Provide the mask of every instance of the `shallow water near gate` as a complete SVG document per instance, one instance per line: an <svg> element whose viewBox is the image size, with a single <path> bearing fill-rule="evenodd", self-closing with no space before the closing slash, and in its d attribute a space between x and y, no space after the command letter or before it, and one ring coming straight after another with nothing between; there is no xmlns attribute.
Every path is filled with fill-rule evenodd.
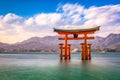
<svg viewBox="0 0 120 80"><path fill-rule="evenodd" d="M98 53L92 52L92 60L82 61L80 57L80 53L73 53L72 56L71 60L66 60L60 61L59 58L59 54L57 53L49 53L31 52L21 52L17 53L14 53L16 54L10 53L4 54L0 54L0 80L120 80L119 73L120 75L120 53L116 52Z"/></svg>

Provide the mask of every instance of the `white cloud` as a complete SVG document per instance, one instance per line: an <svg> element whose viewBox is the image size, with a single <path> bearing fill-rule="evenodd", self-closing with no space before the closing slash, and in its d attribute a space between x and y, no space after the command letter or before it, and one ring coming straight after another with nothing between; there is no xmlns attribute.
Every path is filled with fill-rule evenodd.
<svg viewBox="0 0 120 80"><path fill-rule="evenodd" d="M43 14L39 14L35 16L35 22L40 26L48 26L48 24L51 26L55 25L59 20L60 22L61 16L61 15L57 13L52 13L48 14L42 13Z"/></svg>
<svg viewBox="0 0 120 80"><path fill-rule="evenodd" d="M107 6L97 7L92 7L88 9L86 9L84 13L85 15L85 19L90 20L92 19L96 21L95 22L97 25L102 24L103 25L113 22L118 18L119 18L120 12L120 5L111 5Z"/></svg>
<svg viewBox="0 0 120 80"><path fill-rule="evenodd" d="M10 13L6 14L8 15L2 16L0 18L0 33L1 37L0 38L0 42L4 42L13 43L24 40L31 37L36 36L42 36L40 37L51 35L55 35L53 31L53 27L57 26L57 24L60 20L61 16L61 14L54 13L48 14L43 13L39 14L38 14L27 19L17 15Z"/></svg>
<svg viewBox="0 0 120 80"><path fill-rule="evenodd" d="M84 7L76 3L77 4L70 4L68 3L62 6L60 4L60 8L59 6L57 10L59 13L59 11L63 13L61 13L62 15L62 20L61 21L63 22L60 22L64 25L69 25L67 24L76 25L80 24L80 23L82 19L82 17L81 17L83 13L84 9Z"/></svg>
<svg viewBox="0 0 120 80"><path fill-rule="evenodd" d="M60 5L59 6L58 5L57 12L51 13L45 13L35 14L35 15L28 18L25 18L12 13L9 13L4 16L2 15L0 15L0 42L4 42L13 43L24 40L31 37L36 36L41 36L41 37L50 35L54 35L57 34L53 32L53 27L60 28L81 28L95 27L96 26L101 25L101 27L99 33L98 31L96 35L102 36L106 36L111 33L120 33L120 4L116 5L109 5L98 7L93 6L89 8L86 9L85 7L80 5L76 3L77 4L72 4L66 3L68 4Z"/></svg>
<svg viewBox="0 0 120 80"><path fill-rule="evenodd" d="M99 32L99 36L104 36L104 37L111 33L120 33L120 25L119 27L120 23L119 24L120 20L120 16L119 18L120 14L120 5L119 4L117 5L111 5L99 7L91 7L87 9L85 9L84 13L85 17L83 18L87 21L83 24L86 26L101 25L101 30Z"/></svg>

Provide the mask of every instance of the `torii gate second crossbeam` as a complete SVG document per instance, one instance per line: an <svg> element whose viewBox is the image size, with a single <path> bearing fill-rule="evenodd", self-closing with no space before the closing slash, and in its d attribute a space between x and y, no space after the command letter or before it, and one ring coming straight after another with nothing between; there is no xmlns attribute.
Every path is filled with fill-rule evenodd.
<svg viewBox="0 0 120 80"><path fill-rule="evenodd" d="M58 29L54 28L54 32L57 32L59 36L60 35L64 35L64 37L62 38L59 37L58 39L60 40L64 40L64 44L60 43L59 46L60 44L60 57L61 61L64 57L64 59L70 59L71 57L70 50L70 46L72 45L68 44L68 40L84 40L83 44L82 42L81 44L82 48L81 46L82 52L81 57L82 55L82 60L90 60L91 58L91 44L89 44L88 45L87 40L94 39L94 36L88 36L89 34L93 34L97 31L99 30L100 26L96 27L87 29L70 29L72 30L68 29L69 30L63 29ZM71 37L69 37L69 35L74 35ZM79 37L79 35L84 35L81 37Z"/></svg>

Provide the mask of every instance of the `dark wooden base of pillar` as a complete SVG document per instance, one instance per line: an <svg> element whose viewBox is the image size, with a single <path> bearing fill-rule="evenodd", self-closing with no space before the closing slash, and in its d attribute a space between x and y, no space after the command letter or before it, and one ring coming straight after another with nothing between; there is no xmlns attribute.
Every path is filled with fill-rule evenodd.
<svg viewBox="0 0 120 80"><path fill-rule="evenodd" d="M82 50L81 56L82 58L80 59L85 60L91 60L91 44L86 44L82 43L81 45L83 46L81 46Z"/></svg>
<svg viewBox="0 0 120 80"><path fill-rule="evenodd" d="M59 44L60 46L60 60L70 60L71 59L70 48L71 45L69 43L67 46L67 53L65 53L65 49L66 49L63 44ZM63 51L63 49L64 49L64 50Z"/></svg>

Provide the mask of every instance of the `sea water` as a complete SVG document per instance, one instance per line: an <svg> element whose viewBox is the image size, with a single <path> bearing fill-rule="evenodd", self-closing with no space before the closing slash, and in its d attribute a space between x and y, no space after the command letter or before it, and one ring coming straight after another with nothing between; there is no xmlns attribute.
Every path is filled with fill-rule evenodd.
<svg viewBox="0 0 120 80"><path fill-rule="evenodd" d="M15 53L0 54L0 80L120 80L120 53L116 52L98 53L100 52L92 52L92 59L90 60L86 60L82 61L81 58L80 53L75 53L71 54L71 60L66 60L60 61L59 58L59 54L57 53L51 53L33 52L13 52Z"/></svg>

